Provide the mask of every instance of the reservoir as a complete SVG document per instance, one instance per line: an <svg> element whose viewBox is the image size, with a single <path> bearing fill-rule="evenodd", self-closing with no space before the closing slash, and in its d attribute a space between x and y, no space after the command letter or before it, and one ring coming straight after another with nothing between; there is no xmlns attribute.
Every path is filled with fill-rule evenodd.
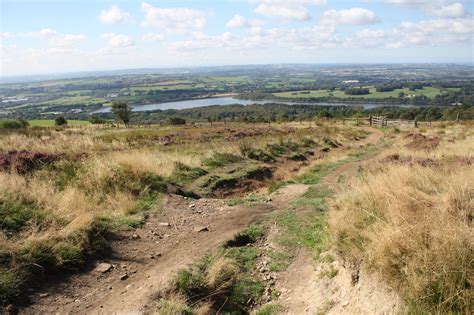
<svg viewBox="0 0 474 315"><path fill-rule="evenodd" d="M208 98L196 99L181 101L177 101L161 103L141 105L132 105L134 111L138 112L158 110L162 110L173 109L177 110L191 108L219 105L231 105L235 104L242 105L260 104L271 103L276 103L290 105L302 105L325 106L361 106L365 108L371 108L385 106L413 107L413 105L403 104L356 104L338 103L316 102L315 103L309 102L297 102L274 100L246 100L229 97L216 97L214 98ZM111 108L109 107L105 107L92 113L103 113L110 112Z"/></svg>

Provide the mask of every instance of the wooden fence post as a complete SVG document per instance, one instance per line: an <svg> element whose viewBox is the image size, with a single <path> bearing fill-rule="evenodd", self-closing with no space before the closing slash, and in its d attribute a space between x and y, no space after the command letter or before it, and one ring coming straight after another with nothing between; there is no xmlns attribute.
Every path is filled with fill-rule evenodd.
<svg viewBox="0 0 474 315"><path fill-rule="evenodd" d="M370 126L373 126L372 117L372 115L369 116Z"/></svg>

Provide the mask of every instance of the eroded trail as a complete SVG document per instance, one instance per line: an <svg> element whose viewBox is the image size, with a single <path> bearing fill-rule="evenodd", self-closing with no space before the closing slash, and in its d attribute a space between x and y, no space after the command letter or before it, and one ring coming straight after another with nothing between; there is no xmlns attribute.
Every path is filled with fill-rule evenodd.
<svg viewBox="0 0 474 315"><path fill-rule="evenodd" d="M338 168L330 174L324 178L322 182L322 186L331 190L336 193L339 193L343 190L344 186L341 182L347 182L346 179L354 177L357 173L360 167L376 159L377 155L373 155L365 158L359 161L350 162L343 165ZM378 129L370 129L371 134L367 138L363 140L363 144L370 144L377 145L383 136L383 132Z"/></svg>
<svg viewBox="0 0 474 315"><path fill-rule="evenodd" d="M399 297L391 290L383 284L374 276L345 265L332 250L322 254L322 259L315 261L312 253L303 247L297 251L295 258L287 270L283 272L277 288L281 293L279 303L284 306L287 314L393 314L397 314L401 303ZM322 180L321 187L328 188L337 194L348 188L347 180L357 175L359 168L376 159L378 155L373 155L358 161L346 163L332 172ZM377 144L384 135L380 130L373 130L371 136L366 139L366 143Z"/></svg>
<svg viewBox="0 0 474 315"><path fill-rule="evenodd" d="M54 286L42 293L35 294L30 305L20 310L22 314L54 313L58 314L73 313L81 314L142 313L149 309L152 296L167 287L177 270L195 262L250 225L260 221L270 212L285 208L287 204L304 193L309 186L296 184L284 187L272 196L271 200L252 207L241 205L231 207L222 199L205 199L195 200L175 195L168 195L162 202L161 209L149 218L144 226L135 230L122 233L110 242L112 253L92 266L85 272L71 276L68 280ZM287 305L293 314L298 314L301 305L306 305L300 300L312 297L302 294L314 277L315 270L308 254L301 252L287 272L297 282L288 282L288 286L296 288L288 298L293 302ZM349 176L356 171L361 162L355 162L344 165L325 178L324 184L333 189L338 189L338 179L340 175ZM371 135L359 144L377 143L383 135L379 130L370 129Z"/></svg>

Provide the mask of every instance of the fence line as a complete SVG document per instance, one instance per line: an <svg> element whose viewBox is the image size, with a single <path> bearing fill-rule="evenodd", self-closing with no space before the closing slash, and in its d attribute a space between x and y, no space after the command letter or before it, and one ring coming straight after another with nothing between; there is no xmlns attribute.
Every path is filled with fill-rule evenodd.
<svg viewBox="0 0 474 315"><path fill-rule="evenodd" d="M414 120L393 119L388 119L384 116L370 116L370 125L372 126L387 127L390 125L401 124L413 124L413 127L417 128L418 127L418 123L416 119Z"/></svg>

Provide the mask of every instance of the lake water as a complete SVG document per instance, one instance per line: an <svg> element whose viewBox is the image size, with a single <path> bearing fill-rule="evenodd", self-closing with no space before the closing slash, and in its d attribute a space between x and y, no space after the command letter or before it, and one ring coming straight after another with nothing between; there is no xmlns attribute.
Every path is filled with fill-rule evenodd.
<svg viewBox="0 0 474 315"><path fill-rule="evenodd" d="M209 98L197 99L182 101L176 101L163 103L140 105L133 105L133 111L139 112L157 110L176 109L176 110L217 105L233 105L231 104L248 105L254 104L277 103L291 105L303 105L326 106L362 106L365 108L371 108L383 106L389 106L412 107L412 105L400 104L401 105L387 104L356 104L334 103L326 103L322 102L312 103L302 103L287 101L261 100L257 101L253 100L244 100L231 97L218 97L214 98ZM110 107L105 107L103 108L93 112L95 113L104 113L112 111Z"/></svg>

